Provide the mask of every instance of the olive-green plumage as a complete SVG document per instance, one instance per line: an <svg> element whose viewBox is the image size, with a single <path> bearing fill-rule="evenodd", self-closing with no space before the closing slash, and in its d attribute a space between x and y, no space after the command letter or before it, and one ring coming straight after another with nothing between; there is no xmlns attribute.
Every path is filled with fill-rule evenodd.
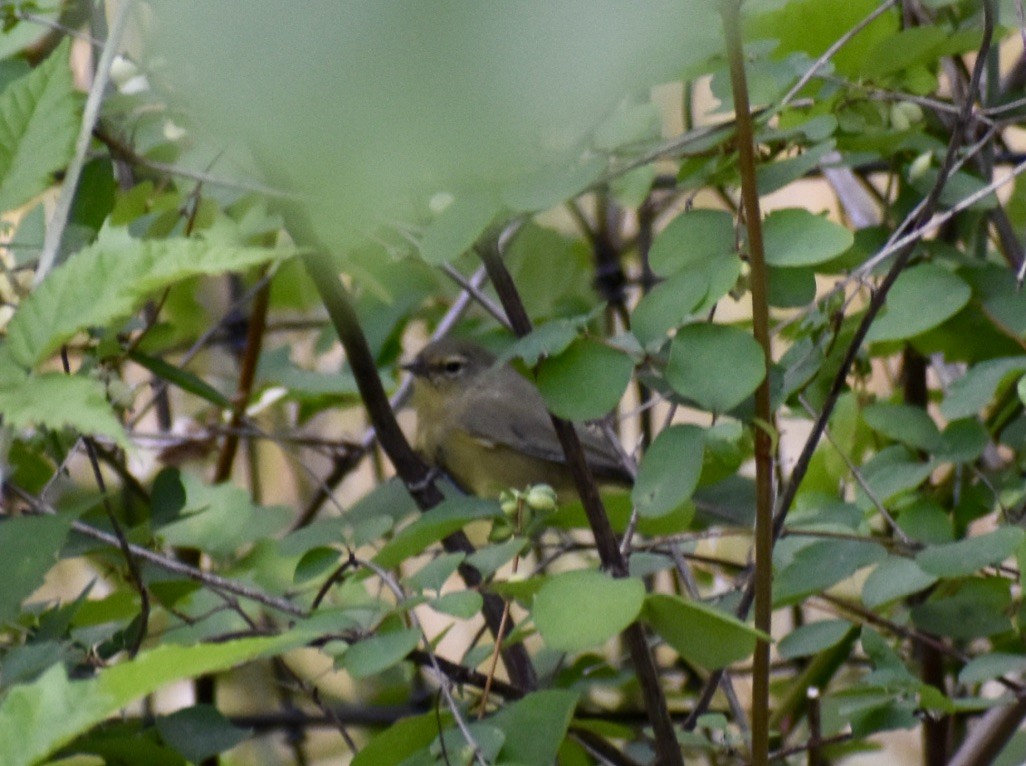
<svg viewBox="0 0 1026 766"><path fill-rule="evenodd" d="M574 483L542 397L532 384L507 364L499 361L489 351L470 341L446 338L427 345L406 368L415 376L413 404L418 416L417 447L428 461L444 471L467 492L493 498L506 488L522 489L528 485L543 483L553 486L562 501L575 496ZM589 467L600 482L626 484L631 480L614 451L600 434L577 426Z"/></svg>

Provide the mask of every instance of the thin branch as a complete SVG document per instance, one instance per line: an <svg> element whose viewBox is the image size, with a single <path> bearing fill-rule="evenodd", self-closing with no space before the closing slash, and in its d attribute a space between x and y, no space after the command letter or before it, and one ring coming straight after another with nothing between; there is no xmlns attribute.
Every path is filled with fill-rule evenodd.
<svg viewBox="0 0 1026 766"><path fill-rule="evenodd" d="M587 464L578 434L570 423L555 416L550 416L583 505L603 567L615 577L627 577L627 564L621 553L590 469ZM683 761L653 655L650 651L644 629L639 622L634 622L623 633L631 655L653 727L657 755L663 766L683 766ZM502 234L491 233L474 246L486 268L517 336L522 338L531 332L532 325L516 287L500 256Z"/></svg>
<svg viewBox="0 0 1026 766"><path fill-rule="evenodd" d="M308 617L308 612L304 608L288 600L271 595L252 587L196 568L183 563L178 560L137 545L129 543L128 550L136 558L147 562L165 571L182 576L200 583L216 591L223 591L260 604L298 618ZM4 486L29 506L35 514L58 515L57 511L50 505L33 496L13 483L9 482ZM73 531L112 547L119 548L119 542L116 536L79 521L73 521L70 527Z"/></svg>
<svg viewBox="0 0 1026 766"><path fill-rule="evenodd" d="M838 38L812 64L784 96L774 110L776 113L784 109L797 95L833 57L844 46L855 36L896 4L897 0L887 0Z"/></svg>
<svg viewBox="0 0 1026 766"><path fill-rule="evenodd" d="M432 650L432 644L418 619L414 610L410 610L408 614L411 621L420 633L431 666L434 671L443 697L452 714L457 726L465 740L472 747L474 760L482 766L489 766L484 757L480 747L477 743L452 694L450 681L439 665ZM373 572L395 596L400 604L405 602L407 598L401 587L388 572L370 560L356 560L356 564Z"/></svg>
<svg viewBox="0 0 1026 766"><path fill-rule="evenodd" d="M756 474L756 511L753 578L755 593L755 628L767 634L772 634L772 576L774 480L774 439L771 431L775 430L769 379L772 359L769 325L769 278L766 264L756 174L755 138L745 70L739 0L720 0L737 127L737 138L744 217L747 232L752 304L753 334L763 353L764 375L755 393L755 416L754 431ZM755 646L752 700L751 751L752 763L759 766L767 763L769 748L769 703L770 649L768 640L759 637ZM839 49L847 39L843 37L834 49Z"/></svg>
<svg viewBox="0 0 1026 766"><path fill-rule="evenodd" d="M851 474L892 530L904 544L909 545L913 542L898 524L868 483L860 470L846 453L834 439L829 429L824 429L823 436L843 461ZM799 394L798 400L809 415L814 419L818 416L803 394Z"/></svg>
<svg viewBox="0 0 1026 766"><path fill-rule="evenodd" d="M46 228L43 245L33 282L34 286L39 284L54 266L80 178L92 134L93 127L97 120L109 77L111 65L116 54L125 28L129 11L132 6L131 0L125 0L119 5L101 54L94 79L87 98L75 147L75 154L67 169L55 209Z"/></svg>

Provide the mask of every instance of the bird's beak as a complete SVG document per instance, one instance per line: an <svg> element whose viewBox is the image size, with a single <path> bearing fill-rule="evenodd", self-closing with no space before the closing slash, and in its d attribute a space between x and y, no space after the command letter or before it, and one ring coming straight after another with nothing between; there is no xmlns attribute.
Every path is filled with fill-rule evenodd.
<svg viewBox="0 0 1026 766"><path fill-rule="evenodd" d="M400 365L401 368L416 377L424 377L427 373L427 366L424 360L418 356L411 361Z"/></svg>

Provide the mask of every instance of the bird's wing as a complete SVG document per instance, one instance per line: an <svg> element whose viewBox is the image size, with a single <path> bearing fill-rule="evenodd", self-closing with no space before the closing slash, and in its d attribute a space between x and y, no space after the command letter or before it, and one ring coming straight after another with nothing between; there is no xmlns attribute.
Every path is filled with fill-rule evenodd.
<svg viewBox="0 0 1026 766"><path fill-rule="evenodd" d="M480 387L474 397L474 412L484 407L493 415L489 419L487 434L469 419L461 417L461 428L482 442L488 442L519 451L539 459L556 463L566 462L564 454L541 395L528 381L516 375L516 382L511 379L503 389L487 386ZM582 426L576 426L588 463L597 479L622 483L631 483L631 477L624 468L617 454L600 433Z"/></svg>

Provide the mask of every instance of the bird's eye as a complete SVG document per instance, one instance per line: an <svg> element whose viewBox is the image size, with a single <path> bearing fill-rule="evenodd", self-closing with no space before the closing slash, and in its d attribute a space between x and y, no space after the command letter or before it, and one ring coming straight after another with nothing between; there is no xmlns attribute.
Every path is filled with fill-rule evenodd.
<svg viewBox="0 0 1026 766"><path fill-rule="evenodd" d="M454 375L462 370L464 364L462 359L458 358L450 358L444 362L443 369L446 374Z"/></svg>

